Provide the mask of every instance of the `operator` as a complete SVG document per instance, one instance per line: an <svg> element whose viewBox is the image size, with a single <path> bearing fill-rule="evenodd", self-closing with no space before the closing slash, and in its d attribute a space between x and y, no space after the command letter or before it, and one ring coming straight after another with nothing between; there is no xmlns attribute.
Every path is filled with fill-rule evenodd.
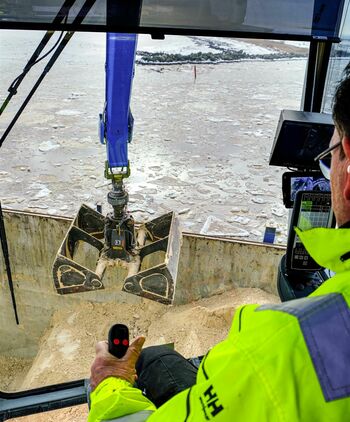
<svg viewBox="0 0 350 422"><path fill-rule="evenodd" d="M91 368L91 407L88 422L114 420L158 422L179 421L183 422L202 421L248 422L255 421L277 422L344 421L350 420L350 143L350 78L349 72L336 89L333 105L333 117L335 128L329 147L319 158L331 154L331 168L326 168L321 161L320 166L325 173L330 172L333 208L339 229L316 228L302 232L296 229L307 250L318 263L336 273L308 297L273 305L245 305L237 310L227 338L209 351L202 361L194 380L194 372L187 368L189 376L187 384L176 383L165 389L167 393L162 394L162 382L181 372L179 366L174 371L172 366L161 363L164 357L150 359L153 348L145 348L141 353L144 337L137 338L121 360L108 354L106 342L98 342L96 357ZM168 399L156 403L152 396L154 392ZM141 382L141 389L133 386L138 376L137 384ZM152 383L147 385L147 375ZM180 360L174 351L174 358Z"/></svg>

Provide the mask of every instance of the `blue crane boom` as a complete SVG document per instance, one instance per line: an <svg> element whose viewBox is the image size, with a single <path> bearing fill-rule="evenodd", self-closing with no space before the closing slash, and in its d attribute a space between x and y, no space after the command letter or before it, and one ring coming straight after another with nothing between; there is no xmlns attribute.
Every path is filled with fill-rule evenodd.
<svg viewBox="0 0 350 422"><path fill-rule="evenodd" d="M105 177L112 180L112 189L107 196L107 200L113 209L113 213L107 213L105 224L105 253L110 258L129 259L135 244L134 220L127 211L128 195L124 187L123 179L129 176L128 145L132 138L133 118L130 109L130 103L132 87L137 40L136 34L107 33L106 40L106 80L104 113L100 117L100 134L101 142L107 145L107 159L105 169Z"/></svg>
<svg viewBox="0 0 350 422"><path fill-rule="evenodd" d="M106 48L106 80L105 109L103 115L101 115L101 129L100 134L101 142L106 143L107 147L107 160L109 169L123 168L128 167L128 142L132 140L133 118L130 109L130 103L134 71L134 67L137 43L137 34L107 33Z"/></svg>

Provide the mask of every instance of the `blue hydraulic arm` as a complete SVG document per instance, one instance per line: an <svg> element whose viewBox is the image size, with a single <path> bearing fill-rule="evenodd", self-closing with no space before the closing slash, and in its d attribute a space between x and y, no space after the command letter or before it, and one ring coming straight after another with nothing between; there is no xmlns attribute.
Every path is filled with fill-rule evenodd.
<svg viewBox="0 0 350 422"><path fill-rule="evenodd" d="M107 166L110 172L114 174L124 174L123 168L128 168L128 142L132 140L133 118L130 109L130 102L132 87L137 40L137 34L107 33L106 62L106 86L105 109L103 115L100 115L100 138L102 143L106 143L107 149ZM119 169L116 172L112 169Z"/></svg>
<svg viewBox="0 0 350 422"><path fill-rule="evenodd" d="M107 147L107 159L105 169L105 177L112 180L112 190L108 191L107 200L114 212L106 214L104 231L105 243L104 251L108 258L119 258L128 260L135 245L135 238L134 221L131 215L127 212L128 194L124 188L123 179L129 176L130 172L128 157L128 142L132 141L133 119L130 109L130 102L132 87L137 40L137 34L108 33L106 43L106 91L104 112L100 117L100 139Z"/></svg>

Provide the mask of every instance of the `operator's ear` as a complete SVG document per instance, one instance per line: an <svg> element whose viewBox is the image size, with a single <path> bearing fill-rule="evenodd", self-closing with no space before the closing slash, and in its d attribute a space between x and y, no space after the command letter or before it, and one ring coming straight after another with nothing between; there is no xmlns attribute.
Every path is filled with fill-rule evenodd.
<svg viewBox="0 0 350 422"><path fill-rule="evenodd" d="M346 179L344 191L344 196L346 200L350 200L350 138L346 136L344 136L342 140L342 144L344 152L345 153L347 166L346 167Z"/></svg>

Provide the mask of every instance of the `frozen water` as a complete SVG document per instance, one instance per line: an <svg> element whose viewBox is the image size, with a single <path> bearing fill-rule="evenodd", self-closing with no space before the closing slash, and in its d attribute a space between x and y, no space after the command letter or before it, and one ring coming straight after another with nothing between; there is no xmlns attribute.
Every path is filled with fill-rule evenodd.
<svg viewBox="0 0 350 422"><path fill-rule="evenodd" d="M281 229L281 239L285 237L286 213L281 216L272 213L272 206L278 202L282 203L281 188L281 169L268 167L268 158L280 110L284 108L299 109L306 60L272 61L266 59L267 53L279 57L288 55L293 46L265 41L207 39L190 37L168 37L164 41L154 42L146 35L139 40L139 52L157 53L158 66L136 66L131 107L135 120L133 141L129 146L131 176L126 182L130 197L130 211L136 213L135 218L140 220L154 217L171 210L180 211L185 228L198 233L207 223L207 233L243 237L261 241L267 219L272 219ZM0 188L3 196L14 209L40 209L72 216L84 200L92 207L99 201L105 214L110 211L106 196L111 184L103 177L106 149L98 141L97 129L98 115L104 108L104 34L81 34L77 33L14 128L1 150L0 161ZM33 51L42 34L38 32L5 31L0 40L2 59L0 66L0 93L5 92L16 75L20 73L29 51ZM163 66L166 55L158 54L161 50L184 57L191 53L218 54L216 64L221 60L225 51L236 54L236 60L257 55L265 60L209 65L197 64L195 80L193 64ZM41 70L39 64L29 74L26 82L0 119L0 134L3 130ZM83 52L82 45L89 45ZM228 220L237 215L237 220Z"/></svg>
<svg viewBox="0 0 350 422"><path fill-rule="evenodd" d="M48 151L56 149L60 147L61 146L57 144L50 141L43 141L39 146L39 151L44 152L48 152Z"/></svg>

